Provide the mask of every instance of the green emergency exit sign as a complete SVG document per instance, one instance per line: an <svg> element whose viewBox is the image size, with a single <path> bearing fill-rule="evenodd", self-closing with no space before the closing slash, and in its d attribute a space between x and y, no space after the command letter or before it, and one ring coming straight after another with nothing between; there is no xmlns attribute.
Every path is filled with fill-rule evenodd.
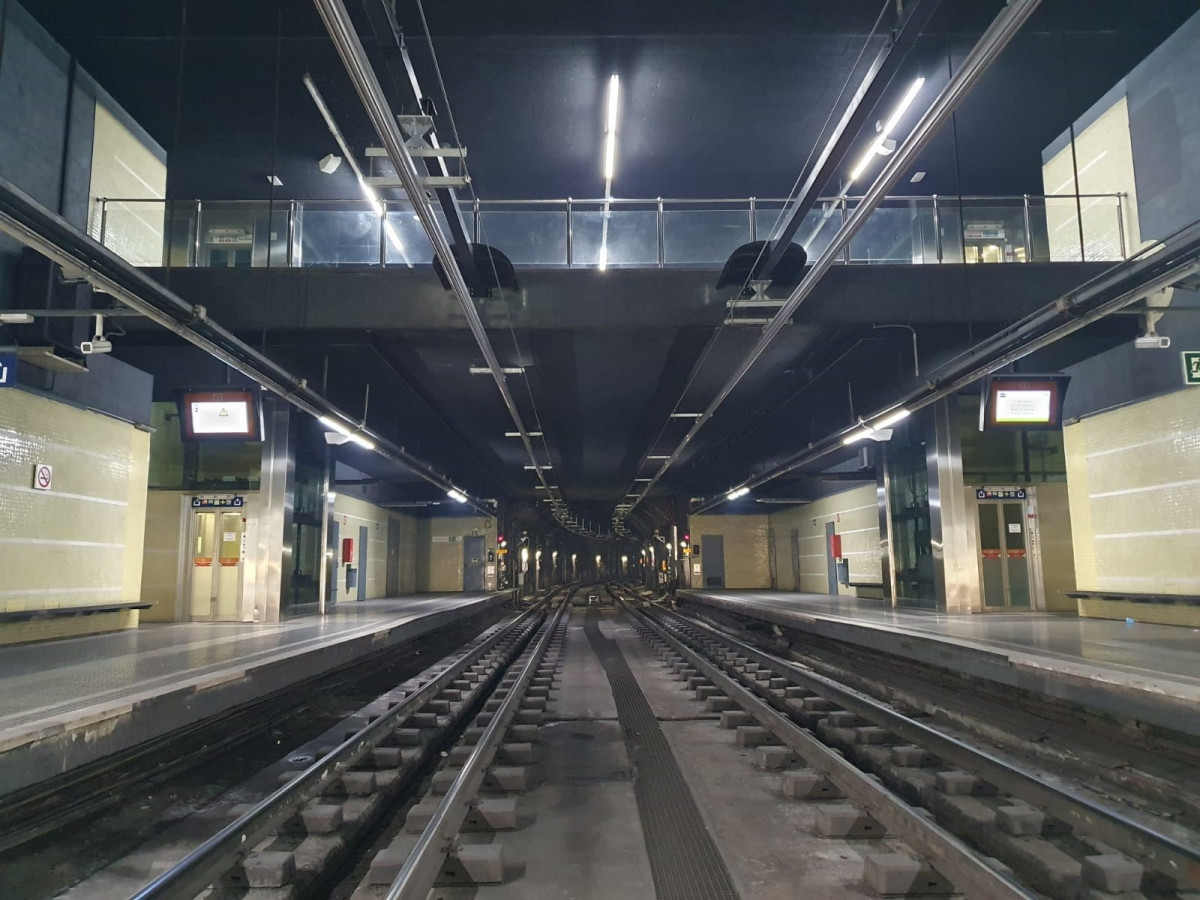
<svg viewBox="0 0 1200 900"><path fill-rule="evenodd" d="M1184 371L1184 383L1190 385L1200 385L1200 351L1185 351L1181 353Z"/></svg>

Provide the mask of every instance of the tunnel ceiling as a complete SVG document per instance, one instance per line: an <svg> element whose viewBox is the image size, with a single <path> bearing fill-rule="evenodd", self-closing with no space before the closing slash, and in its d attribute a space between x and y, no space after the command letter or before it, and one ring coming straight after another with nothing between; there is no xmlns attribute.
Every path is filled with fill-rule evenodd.
<svg viewBox="0 0 1200 900"><path fill-rule="evenodd" d="M732 4L719 0L569 2L448 0L425 6L456 127L468 149L474 189L482 199L601 197L603 89L611 73L621 73L624 99L614 194L627 197L731 198L787 196L855 67L881 0L801 0ZM316 159L336 150L300 79L311 72L354 150L378 143L315 11L306 0L21 0L34 15L169 153L168 195L178 199L348 198L358 193L346 166L330 177L317 172ZM567 500L602 526L635 477L651 473L642 455L670 449L689 423L666 418L674 407L701 409L757 336L756 329L727 329L715 338L712 319L490 330L501 363L525 366L528 377L511 383L526 421L547 433L544 451ZM1196 9L1194 0L1047 0L912 170L927 172L919 187L902 178L900 191L1020 195L1041 191L1041 150ZM353 412L370 383L372 422L381 421L405 444L485 495L538 500L520 442L503 436L512 426L491 379L467 373L483 359L461 324L445 327L375 327L359 330L241 328L242 334L309 378L329 377L330 394ZM911 365L906 334L873 332L869 323L800 322L786 330L672 472L663 489L676 496L710 494L850 421L851 411L887 395ZM999 0L945 1L897 79L927 76L932 93L1003 5ZM447 141L452 132L414 2L395 4L420 80L439 105L438 132ZM923 326L922 350L932 361L1007 319L998 313L996 321ZM142 332L128 340L129 359L164 378L175 365L167 338ZM373 478L394 479L414 498L426 488L348 450L344 462ZM662 273L659 293L670 293L673 278L695 291L696 273ZM368 46L373 44L363 0L347 0ZM900 321L880 290L878 323ZM777 495L795 491L796 482L780 481ZM273 172L284 184L272 189L265 177ZM604 314L592 288L587 303ZM568 287L557 300L574 302Z"/></svg>

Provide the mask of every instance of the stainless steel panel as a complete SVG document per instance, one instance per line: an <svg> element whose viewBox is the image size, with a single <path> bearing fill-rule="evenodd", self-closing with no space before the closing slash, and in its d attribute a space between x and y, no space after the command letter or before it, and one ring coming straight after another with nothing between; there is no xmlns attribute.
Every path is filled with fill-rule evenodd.
<svg viewBox="0 0 1200 900"><path fill-rule="evenodd" d="M290 431L291 406L273 397L264 396L264 435L260 489L259 565L256 591L260 621L275 622L280 618L282 596L290 588L290 567L283 562L291 559L295 469Z"/></svg>

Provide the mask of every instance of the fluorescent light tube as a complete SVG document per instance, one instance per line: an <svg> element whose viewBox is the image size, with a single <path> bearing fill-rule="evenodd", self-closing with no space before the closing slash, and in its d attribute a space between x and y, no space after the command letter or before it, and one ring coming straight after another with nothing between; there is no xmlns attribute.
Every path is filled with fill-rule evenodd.
<svg viewBox="0 0 1200 900"><path fill-rule="evenodd" d="M921 77L915 80L886 121L882 130L864 155L850 173L849 178L850 183L857 181L860 176L880 150L882 146L914 100L917 94L925 82L925 78Z"/></svg>
<svg viewBox="0 0 1200 900"><path fill-rule="evenodd" d="M459 503L465 503L469 498L463 493L453 488L447 491L447 496L451 499Z"/></svg>
<svg viewBox="0 0 1200 900"><path fill-rule="evenodd" d="M610 79L608 87L606 119L606 132L615 134L617 127L618 111L619 89L619 75L613 74Z"/></svg>
<svg viewBox="0 0 1200 900"><path fill-rule="evenodd" d="M604 163L604 177L606 181L610 181L614 178L615 170L615 143L616 133L611 131L607 133L605 140Z"/></svg>
<svg viewBox="0 0 1200 900"><path fill-rule="evenodd" d="M900 409L872 423L871 427L875 430L879 430L887 428L907 418L911 413L906 409Z"/></svg>

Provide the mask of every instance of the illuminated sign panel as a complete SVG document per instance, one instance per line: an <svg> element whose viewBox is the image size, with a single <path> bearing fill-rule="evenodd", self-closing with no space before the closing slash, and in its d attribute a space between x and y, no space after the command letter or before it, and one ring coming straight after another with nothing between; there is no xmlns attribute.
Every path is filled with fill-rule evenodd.
<svg viewBox="0 0 1200 900"><path fill-rule="evenodd" d="M182 435L185 440L230 440L253 441L261 440L261 418L255 392L250 391L235 390L216 392L185 392L180 401Z"/></svg>
<svg viewBox="0 0 1200 900"><path fill-rule="evenodd" d="M1049 424L1052 412L1052 391L1044 389L1024 390L998 390L995 395L995 407L994 418L997 424Z"/></svg>
<svg viewBox="0 0 1200 900"><path fill-rule="evenodd" d="M980 425L981 431L988 428L1005 429L1056 429L1061 427L1063 401L1069 382L1069 377L1061 375L993 375L986 382Z"/></svg>

